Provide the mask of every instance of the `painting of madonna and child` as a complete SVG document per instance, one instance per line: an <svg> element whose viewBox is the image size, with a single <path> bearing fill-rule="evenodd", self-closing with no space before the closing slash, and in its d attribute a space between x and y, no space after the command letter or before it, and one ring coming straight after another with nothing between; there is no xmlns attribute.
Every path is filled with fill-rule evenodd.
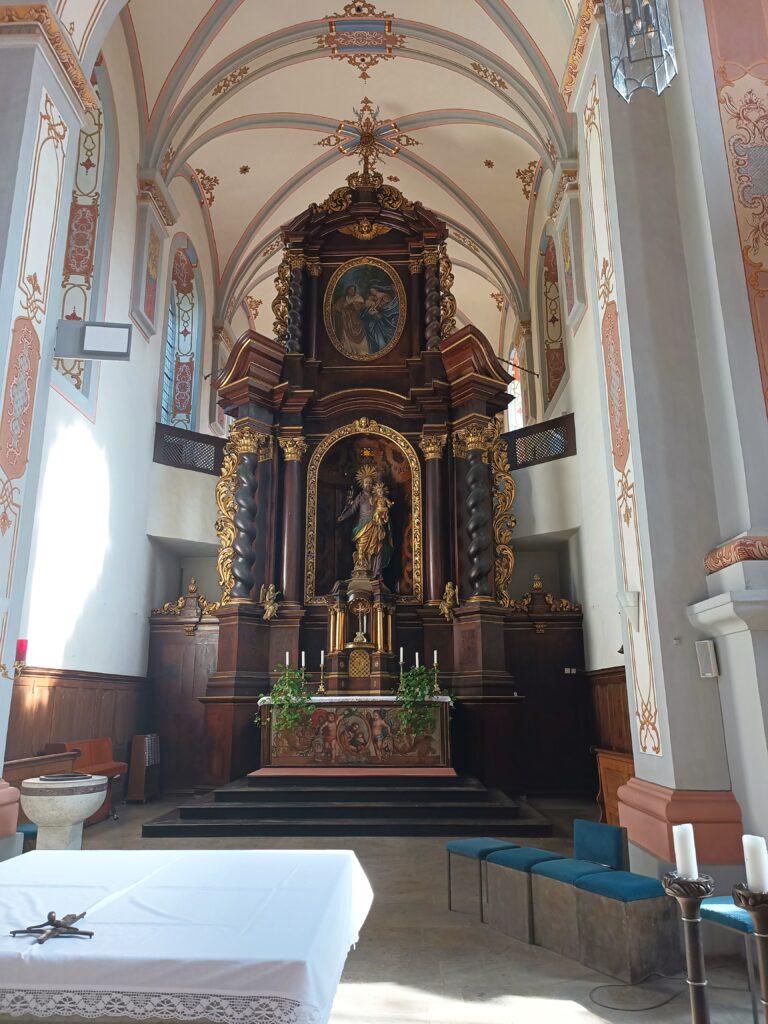
<svg viewBox="0 0 768 1024"><path fill-rule="evenodd" d="M400 728L398 707L392 706L366 706L359 704L334 704L330 702L315 707L303 725L289 730L270 730L270 765L282 767L310 766L359 767L436 767L448 764L444 737L447 732L443 706L436 708L432 728L419 736Z"/></svg>
<svg viewBox="0 0 768 1024"><path fill-rule="evenodd" d="M402 334L406 313L406 302L403 286L398 276L382 261L369 258L347 262L333 274L327 290L325 304L325 316L326 328L333 344L342 354L355 361L365 361L381 357L396 344Z"/></svg>

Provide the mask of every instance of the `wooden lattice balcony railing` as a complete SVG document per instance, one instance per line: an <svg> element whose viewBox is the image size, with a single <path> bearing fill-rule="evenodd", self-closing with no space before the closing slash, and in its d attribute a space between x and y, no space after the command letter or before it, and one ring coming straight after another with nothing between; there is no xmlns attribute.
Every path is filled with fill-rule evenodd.
<svg viewBox="0 0 768 1024"><path fill-rule="evenodd" d="M159 464L216 475L220 474L225 444L225 439L213 435L198 433L164 424L156 423L153 461Z"/></svg>
<svg viewBox="0 0 768 1024"><path fill-rule="evenodd" d="M574 418L572 413L560 417L512 431L504 435L508 441L510 466L512 470L531 466L577 454Z"/></svg>

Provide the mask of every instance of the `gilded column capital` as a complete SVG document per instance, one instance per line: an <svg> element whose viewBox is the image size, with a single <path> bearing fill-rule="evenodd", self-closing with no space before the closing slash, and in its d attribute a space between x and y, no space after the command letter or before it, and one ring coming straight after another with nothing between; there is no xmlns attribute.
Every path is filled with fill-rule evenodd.
<svg viewBox="0 0 768 1024"><path fill-rule="evenodd" d="M463 454L458 457L465 457L466 452L477 451L485 452L494 439L492 427L486 422L478 421L470 423L466 426L454 431L454 454L456 454L457 442L460 448L463 448Z"/></svg>
<svg viewBox="0 0 768 1024"><path fill-rule="evenodd" d="M270 434L263 434L261 438L258 450L257 451L259 462L272 461L274 454L274 437Z"/></svg>
<svg viewBox="0 0 768 1024"><path fill-rule="evenodd" d="M271 446L272 442L271 435L257 429L244 421L237 421L231 428L226 447L227 452L239 455L255 453L260 455L265 446Z"/></svg>
<svg viewBox="0 0 768 1024"><path fill-rule="evenodd" d="M467 453L466 440L462 431L454 431L451 436L453 456L458 459L464 459Z"/></svg>
<svg viewBox="0 0 768 1024"><path fill-rule="evenodd" d="M286 462L295 461L300 463L307 451L307 443L305 439L302 435L279 436L278 442L283 453L284 458Z"/></svg>
<svg viewBox="0 0 768 1024"><path fill-rule="evenodd" d="M419 446L427 461L442 458L444 448L447 441L447 436L443 434L422 434L419 442Z"/></svg>
<svg viewBox="0 0 768 1024"><path fill-rule="evenodd" d="M310 277L319 277L322 273L322 266L318 257L308 257L306 261L307 270Z"/></svg>
<svg viewBox="0 0 768 1024"><path fill-rule="evenodd" d="M424 266L439 266L440 255L439 251L436 247L435 249L427 249L424 254L423 260Z"/></svg>
<svg viewBox="0 0 768 1024"><path fill-rule="evenodd" d="M422 257L419 256L410 258L408 265L409 272L412 274L422 273L424 266L424 261Z"/></svg>
<svg viewBox="0 0 768 1024"><path fill-rule="evenodd" d="M287 254L288 263L291 270L303 269L307 265L307 260L304 254L300 252L288 251Z"/></svg>

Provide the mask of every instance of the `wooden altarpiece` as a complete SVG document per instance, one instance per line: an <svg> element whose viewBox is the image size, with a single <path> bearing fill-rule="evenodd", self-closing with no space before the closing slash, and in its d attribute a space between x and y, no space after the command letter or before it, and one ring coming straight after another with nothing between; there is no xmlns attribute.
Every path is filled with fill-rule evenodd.
<svg viewBox="0 0 768 1024"><path fill-rule="evenodd" d="M455 698L473 744L498 746L501 759L518 709L504 632L511 613L506 588L512 568L512 483L499 418L509 401L509 378L485 337L473 325L457 329L445 223L418 202L411 202L373 170L354 174L322 203L313 205L283 228L284 255L276 279L274 338L247 331L236 344L218 383L219 403L233 422L217 493L222 595L217 669L210 680L205 701L210 784L222 784L255 767L253 720L259 695L268 692L276 665L305 651L309 678L317 682L321 649L326 655L326 686L333 692L390 692L397 687L401 646L408 665L437 651L442 686ZM349 671L356 618L345 606L353 570L349 523L339 523L358 466L374 465L392 503L392 559L374 582L365 658L355 656L357 677ZM277 590L277 613L269 618L260 599L269 583ZM457 586L459 606L441 612L440 603L449 581Z"/></svg>

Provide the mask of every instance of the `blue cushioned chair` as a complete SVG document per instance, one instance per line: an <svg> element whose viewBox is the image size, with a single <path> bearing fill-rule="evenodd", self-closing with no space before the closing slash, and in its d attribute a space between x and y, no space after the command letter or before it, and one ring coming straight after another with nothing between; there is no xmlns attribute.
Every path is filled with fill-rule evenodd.
<svg viewBox="0 0 768 1024"><path fill-rule="evenodd" d="M748 912L736 906L732 897L728 896L706 898L702 903L700 913L702 919L718 926L740 933L744 935L748 981L752 1002L753 1018L755 1024L759 1024L760 1017L757 988L756 990L753 952L754 936L754 927L752 917Z"/></svg>
<svg viewBox="0 0 768 1024"><path fill-rule="evenodd" d="M448 909L472 914L478 908L481 920L483 915L484 888L483 883L483 865L487 856L496 851L507 849L518 849L517 844L491 837L472 838L452 840L446 844L447 857ZM454 889L458 891L454 900Z"/></svg>
<svg viewBox="0 0 768 1024"><path fill-rule="evenodd" d="M653 973L673 974L682 967L682 948L676 903L665 895L659 879L625 871L602 870L583 874L574 880L574 889L577 899L579 958L583 964L633 985Z"/></svg>
<svg viewBox="0 0 768 1024"><path fill-rule="evenodd" d="M521 847L517 849L502 850L489 854L486 863L486 900L484 904L482 920L495 929L509 936L528 943L533 942L533 926L530 873L533 867L544 862L562 861L562 855L542 849Z"/></svg>
<svg viewBox="0 0 768 1024"><path fill-rule="evenodd" d="M626 831L620 827L579 819L573 821L574 858L535 865L531 871L531 890L534 925L534 942L556 953L576 959L579 955L579 940L576 893L573 887L578 878L603 871L607 868L619 870L626 867L627 855Z"/></svg>

